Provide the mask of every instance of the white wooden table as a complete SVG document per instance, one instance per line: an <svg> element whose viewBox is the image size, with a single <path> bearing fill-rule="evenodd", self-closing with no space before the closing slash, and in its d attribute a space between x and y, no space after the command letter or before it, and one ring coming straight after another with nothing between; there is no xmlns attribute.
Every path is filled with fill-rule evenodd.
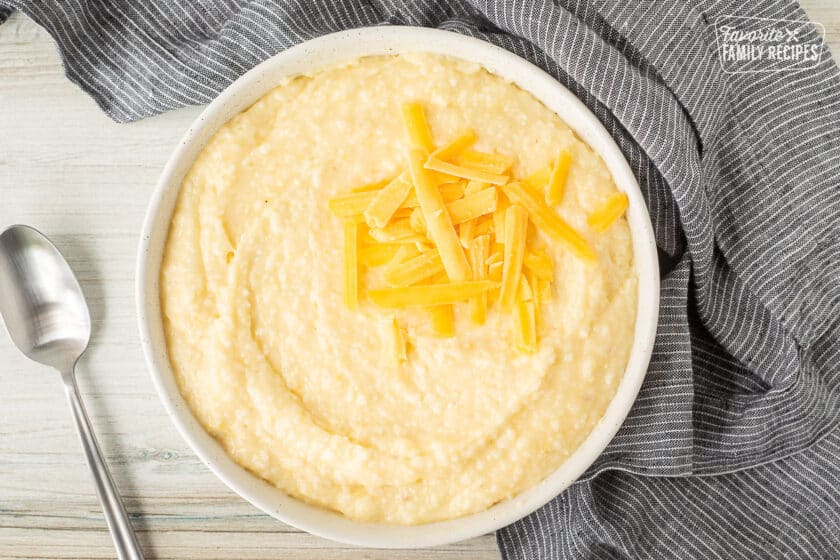
<svg viewBox="0 0 840 560"><path fill-rule="evenodd" d="M371 558L412 559L499 558L493 535L454 545L415 551L382 551L353 549L302 533L266 516L228 490L191 452L172 426L155 393L144 364L138 340L133 297L135 248L145 207L157 177L174 144L201 109L188 108L133 124L116 125L101 113L94 102L64 77L56 48L46 32L18 13L0 28L0 228L16 222L31 224L48 234L71 262L87 295L94 324L93 341L79 367L79 383L102 446L149 558L210 559L285 557L300 559ZM114 551L84 462L57 374L27 361L13 348L6 334L0 334L0 558L114 558ZM833 52L840 53L840 4L835 0L802 0L812 19L824 23Z"/></svg>

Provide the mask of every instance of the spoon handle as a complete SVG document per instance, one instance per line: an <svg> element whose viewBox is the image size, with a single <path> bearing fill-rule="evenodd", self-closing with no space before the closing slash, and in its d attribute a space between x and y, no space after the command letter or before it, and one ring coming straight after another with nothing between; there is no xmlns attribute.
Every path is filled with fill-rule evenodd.
<svg viewBox="0 0 840 560"><path fill-rule="evenodd" d="M92 473L100 502L113 539L119 560L143 560L143 555L119 495L97 442L79 394L73 370L62 375L68 400L73 413L75 424L79 433L87 462Z"/></svg>

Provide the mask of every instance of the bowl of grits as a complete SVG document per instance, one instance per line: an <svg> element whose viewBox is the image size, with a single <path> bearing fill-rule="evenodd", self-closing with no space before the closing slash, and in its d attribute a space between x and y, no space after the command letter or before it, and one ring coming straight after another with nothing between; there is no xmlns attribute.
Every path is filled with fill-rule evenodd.
<svg viewBox="0 0 840 560"><path fill-rule="evenodd" d="M265 512L300 529L338 541L372 547L420 547L449 543L491 532L528 515L568 487L594 462L624 421L644 378L654 339L658 310L658 264L651 226L639 188L621 152L597 119L573 94L540 69L499 47L454 33L423 28L379 27L337 32L288 49L247 72L211 103L187 132L167 164L147 211L137 264L137 304L143 348L155 386L176 427L199 457L234 491Z"/></svg>

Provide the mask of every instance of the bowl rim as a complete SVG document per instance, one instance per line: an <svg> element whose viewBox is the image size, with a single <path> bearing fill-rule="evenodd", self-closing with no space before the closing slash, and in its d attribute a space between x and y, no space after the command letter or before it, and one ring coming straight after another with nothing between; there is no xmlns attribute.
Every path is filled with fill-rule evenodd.
<svg viewBox="0 0 840 560"><path fill-rule="evenodd" d="M532 513L569 487L600 455L624 421L637 396L647 370L657 327L659 298L658 258L650 219L637 182L623 154L599 120L573 93L543 70L511 52L483 40L440 29L405 26L375 26L345 30L305 41L269 58L234 81L212 101L186 131L164 167L151 198L143 223L136 264L136 305L141 343L147 366L157 393L177 430L203 463L234 492L274 518L315 535L351 545L384 548L414 548L447 544L490 533ZM630 203L627 215L631 230L638 283L638 302L633 346L624 374L608 409L584 441L558 469L534 486L483 511L451 520L408 526L359 522L291 497L235 463L216 440L199 424L181 395L168 360L159 305L159 276L163 246L182 181L197 154L219 127L281 81L282 77L316 72L364 56L426 51L477 63L535 96L563 119L604 160L618 189L627 193Z"/></svg>

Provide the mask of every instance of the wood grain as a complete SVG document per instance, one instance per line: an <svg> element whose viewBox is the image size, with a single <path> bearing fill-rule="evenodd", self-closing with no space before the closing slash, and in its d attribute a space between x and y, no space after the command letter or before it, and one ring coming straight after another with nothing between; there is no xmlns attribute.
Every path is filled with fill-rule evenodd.
<svg viewBox="0 0 840 560"><path fill-rule="evenodd" d="M198 559L292 557L299 559L385 558L401 560L416 559L499 558L493 535L445 547L408 551L381 551L350 548L302 533L262 514L230 491L199 462L175 431L158 400L146 371L138 341L133 294L135 249L145 207L157 177L174 144L201 109L188 108L133 124L117 125L104 116L93 101L65 78L55 47L48 34L18 13L0 28L0 227L22 221L47 232L71 262L88 297L94 324L94 339L79 368L79 382L93 423L149 558ZM57 374L26 361L2 334L0 337L0 558L75 559L114 558L114 552L76 439ZM840 8L835 0L802 1L811 18L824 24L832 51L840 53Z"/></svg>

